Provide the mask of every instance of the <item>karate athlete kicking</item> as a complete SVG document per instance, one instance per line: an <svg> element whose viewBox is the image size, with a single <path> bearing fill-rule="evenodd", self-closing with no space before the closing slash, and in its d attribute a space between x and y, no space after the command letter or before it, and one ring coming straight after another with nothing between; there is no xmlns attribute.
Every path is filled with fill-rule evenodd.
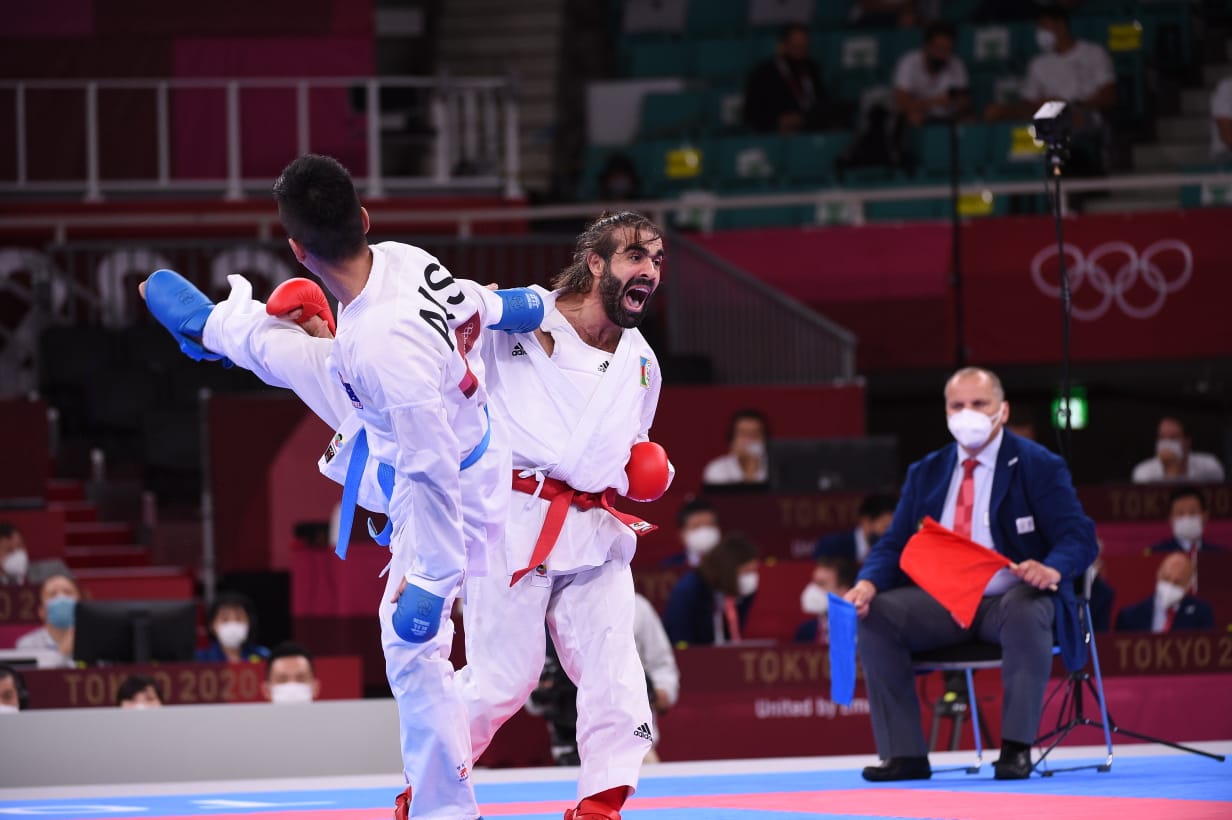
<svg viewBox="0 0 1232 820"><path fill-rule="evenodd" d="M641 521L609 511L612 490L645 501L662 494L672 475L664 455L646 442L661 384L655 356L636 329L658 284L663 251L659 229L639 214L625 213L603 217L578 238L573 264L557 279L557 294L542 293L549 312L535 333L493 334L481 346L496 430L506 425L513 447L515 493L506 548L494 541L487 584L472 576L467 580L465 614L469 665L459 674L471 724L472 752L478 758L499 726L520 708L539 679L545 649L542 625L546 620L567 671L579 686L580 804L565 817L580 820L620 818L619 809L636 784L642 758L649 747L650 709L632 632L633 590L629 567L636 535L652 529ZM257 373L267 383L291 388L326 421L338 425L339 418L318 411L317 384L324 384L321 344L288 324L270 321L241 277L232 277L233 295L215 309L204 326L206 347ZM265 311L301 322L307 331L327 335L311 283L285 283L272 295ZM494 298L490 292L459 279L467 294L478 300ZM398 817L405 817L406 793L398 799ZM552 310L552 295L558 295L559 310Z"/></svg>
<svg viewBox="0 0 1232 820"><path fill-rule="evenodd" d="M352 496L389 513L390 571L379 612L387 675L399 707L404 774L416 788L412 817L430 820L473 820L480 816L469 777L472 762L466 714L448 657L454 635L449 611L467 573L483 572L486 543L500 540L509 499L507 450L492 446L482 368L480 327L493 313L468 297L436 259L418 248L397 243L367 244L368 216L345 169L331 158L309 155L288 164L273 189L295 257L324 282L341 303L336 340L311 348L277 345L288 329L271 319L274 338L231 349L211 337L226 324L208 321L219 311L196 288L171 271L157 271L142 286L149 308L194 358L218 358L224 348L270 383L279 382L256 355L269 354L285 368L300 367L311 375L299 393L317 414L343 428L326 454L335 471L346 469L337 450L345 445L356 476L345 481ZM525 294L487 297L490 306L524 308L538 297ZM542 311L533 311L529 327L537 325Z"/></svg>

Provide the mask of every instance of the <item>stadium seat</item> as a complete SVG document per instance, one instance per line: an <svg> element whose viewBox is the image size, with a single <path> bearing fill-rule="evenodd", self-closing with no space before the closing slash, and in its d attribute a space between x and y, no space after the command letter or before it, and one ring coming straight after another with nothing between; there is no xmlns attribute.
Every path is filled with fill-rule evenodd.
<svg viewBox="0 0 1232 820"><path fill-rule="evenodd" d="M757 38L717 38L696 41L692 54L692 73L694 77L705 80L713 86L743 86L748 73L757 62L772 55L773 47L765 47Z"/></svg>
<svg viewBox="0 0 1232 820"><path fill-rule="evenodd" d="M775 185L782 175L784 169L783 156L783 141L778 135L770 136L740 136L723 138L717 141L717 179L721 192L749 192L767 190Z"/></svg>
<svg viewBox="0 0 1232 820"><path fill-rule="evenodd" d="M688 5L686 24L687 36L691 38L738 35L747 29L749 22L749 9L747 0L692 0Z"/></svg>
<svg viewBox="0 0 1232 820"><path fill-rule="evenodd" d="M918 175L928 179L948 179L951 172L950 129L949 125L931 125L914 130ZM961 177L965 179L982 173L988 154L989 127L979 123L958 125L958 162Z"/></svg>
<svg viewBox="0 0 1232 820"><path fill-rule="evenodd" d="M769 26L780 27L794 23L809 25L813 16L813 0L749 0L747 21L752 27Z"/></svg>
<svg viewBox="0 0 1232 820"><path fill-rule="evenodd" d="M627 74L632 77L639 78L671 76L684 76L688 74L690 65L690 50L685 44L670 42L641 42L630 45Z"/></svg>
<svg viewBox="0 0 1232 820"><path fill-rule="evenodd" d="M655 32L660 33L683 33L685 25L688 0L623 0L622 30L627 35L632 35Z"/></svg>
<svg viewBox="0 0 1232 820"><path fill-rule="evenodd" d="M707 115L708 93L703 91L683 91L667 93L648 93L642 99L638 133L640 139L674 139L699 135L708 126Z"/></svg>
<svg viewBox="0 0 1232 820"><path fill-rule="evenodd" d="M833 182L835 177L834 162L850 141L850 133L845 131L816 134L798 135L784 138L784 174L786 187L812 187Z"/></svg>

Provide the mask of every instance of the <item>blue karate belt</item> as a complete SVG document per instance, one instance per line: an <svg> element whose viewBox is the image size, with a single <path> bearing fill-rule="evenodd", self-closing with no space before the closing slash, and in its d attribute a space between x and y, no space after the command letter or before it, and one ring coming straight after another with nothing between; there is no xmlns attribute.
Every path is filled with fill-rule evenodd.
<svg viewBox="0 0 1232 820"><path fill-rule="evenodd" d="M340 511L338 535L335 552L342 560L346 559L360 485L369 454L365 428L361 428L355 439L344 482ZM488 449L491 439L490 414L485 404L485 433L478 443L460 463L460 470L466 470L478 462ZM387 502L391 499L394 481L394 468L389 464L381 462L377 469L377 482ZM392 534L392 519L388 517L384 528L378 532L370 518L368 522L368 532L375 542L382 546L389 546Z"/></svg>

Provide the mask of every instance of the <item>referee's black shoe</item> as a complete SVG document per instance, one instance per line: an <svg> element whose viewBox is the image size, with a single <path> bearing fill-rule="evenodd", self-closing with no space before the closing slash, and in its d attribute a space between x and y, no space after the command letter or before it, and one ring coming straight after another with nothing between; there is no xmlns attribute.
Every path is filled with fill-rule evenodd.
<svg viewBox="0 0 1232 820"><path fill-rule="evenodd" d="M871 782L885 782L911 780L925 780L931 778L931 769L927 757L893 757L877 766L864 767L862 775L864 779Z"/></svg>

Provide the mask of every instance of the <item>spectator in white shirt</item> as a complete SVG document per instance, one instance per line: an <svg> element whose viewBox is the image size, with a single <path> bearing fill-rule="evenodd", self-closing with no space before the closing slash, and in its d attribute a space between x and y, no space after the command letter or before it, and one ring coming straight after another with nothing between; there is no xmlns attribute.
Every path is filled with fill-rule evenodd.
<svg viewBox="0 0 1232 820"><path fill-rule="evenodd" d="M1159 422L1156 445L1156 455L1139 463L1133 470L1132 479L1134 483L1187 482L1222 482L1225 477L1224 467L1215 456L1211 454L1191 451L1191 439L1180 419L1173 417L1164 417Z"/></svg>
<svg viewBox="0 0 1232 820"><path fill-rule="evenodd" d="M1215 162L1232 162L1232 75L1222 80L1216 87L1211 99L1212 133L1211 156Z"/></svg>
<svg viewBox="0 0 1232 820"><path fill-rule="evenodd" d="M759 410L745 409L736 412L731 419L728 438L729 452L710 461L703 471L703 485L762 484L768 481L768 464L767 455L768 425L765 417Z"/></svg>
<svg viewBox="0 0 1232 820"><path fill-rule="evenodd" d="M1116 77L1111 57L1103 47L1093 42L1076 40L1070 29L1068 13L1062 9L1052 8L1041 11L1037 19L1036 39L1041 53L1031 60L1022 90L1022 99L1012 104L993 103L986 109L985 116L989 121L1028 120L1044 102L1054 100L1065 101L1072 112L1074 132L1072 143L1070 173L1098 173L1103 171L1104 117L1117 103Z"/></svg>
<svg viewBox="0 0 1232 820"><path fill-rule="evenodd" d="M907 121L917 126L928 120L945 120L961 116L970 110L969 81L965 65L954 54L956 35L954 27L946 22L936 21L925 27L923 47L904 54L898 62L894 75L895 101L900 112Z"/></svg>

